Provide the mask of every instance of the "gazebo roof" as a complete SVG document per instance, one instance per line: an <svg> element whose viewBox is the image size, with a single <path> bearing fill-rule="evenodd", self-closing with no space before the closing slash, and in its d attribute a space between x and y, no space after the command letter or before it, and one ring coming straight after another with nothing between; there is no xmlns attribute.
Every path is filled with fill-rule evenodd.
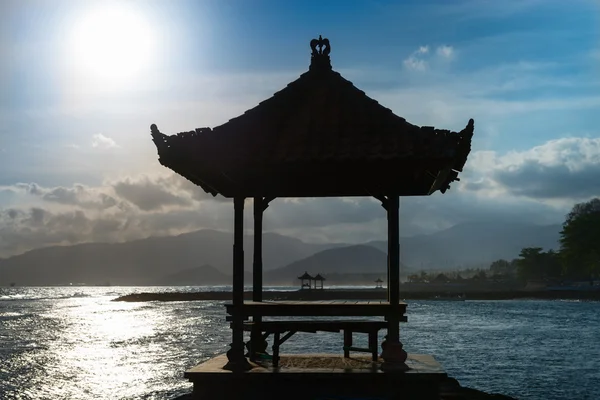
<svg viewBox="0 0 600 400"><path fill-rule="evenodd" d="M153 123L151 130L161 163L214 195L220 194L226 197L298 197L414 195L428 195L438 190L444 193L462 170L468 156L474 127L472 118L462 131L458 132L413 125L372 99L331 68L329 56L330 49L329 40L320 38L311 42L312 56L309 70L277 93L242 115L214 128L202 128L170 136L164 135Z"/></svg>
<svg viewBox="0 0 600 400"><path fill-rule="evenodd" d="M326 280L321 274L317 274L313 279L315 280L322 281Z"/></svg>
<svg viewBox="0 0 600 400"><path fill-rule="evenodd" d="M304 274L297 278L303 280L310 279L308 280L314 279L313 277L306 272Z"/></svg>
<svg viewBox="0 0 600 400"><path fill-rule="evenodd" d="M379 278L374 282L378 283L382 283L383 281Z"/></svg>

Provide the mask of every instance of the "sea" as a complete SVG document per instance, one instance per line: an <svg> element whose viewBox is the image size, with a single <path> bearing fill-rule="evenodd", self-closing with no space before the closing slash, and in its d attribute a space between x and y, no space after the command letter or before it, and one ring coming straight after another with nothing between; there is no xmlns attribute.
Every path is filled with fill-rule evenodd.
<svg viewBox="0 0 600 400"><path fill-rule="evenodd" d="M68 399L72 400L111 399L143 399L170 400L192 391L191 384L182 377L185 370L227 350L231 337L222 302L215 301L126 303L112 301L120 295L143 292L231 290L227 287L26 287L0 288L0 399ZM401 338L407 352L432 354L461 385L489 392L505 394L520 399L600 399L600 302L520 300L510 301L408 301L408 322L401 325ZM283 353L320 352L341 353L342 334L327 333L308 334L296 335L282 346ZM356 334L355 345L366 345L366 339ZM265 290L297 290L277 287Z"/></svg>

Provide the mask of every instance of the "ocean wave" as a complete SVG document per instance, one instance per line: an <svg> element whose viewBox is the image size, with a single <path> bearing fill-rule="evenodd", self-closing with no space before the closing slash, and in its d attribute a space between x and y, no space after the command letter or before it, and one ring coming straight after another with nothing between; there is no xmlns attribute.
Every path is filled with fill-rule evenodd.
<svg viewBox="0 0 600 400"><path fill-rule="evenodd" d="M23 294L6 295L0 296L0 301L28 301L51 300L55 300L75 298L81 298L92 297L92 295L80 292L74 294L59 296L34 296Z"/></svg>
<svg viewBox="0 0 600 400"><path fill-rule="evenodd" d="M0 321L7 321L14 320L22 318L30 317L33 315L31 314L26 314L15 312L0 312Z"/></svg>

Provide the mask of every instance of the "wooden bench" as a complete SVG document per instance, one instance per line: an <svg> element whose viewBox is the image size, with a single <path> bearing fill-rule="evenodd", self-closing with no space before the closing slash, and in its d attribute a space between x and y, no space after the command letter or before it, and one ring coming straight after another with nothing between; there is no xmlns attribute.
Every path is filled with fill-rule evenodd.
<svg viewBox="0 0 600 400"><path fill-rule="evenodd" d="M260 339L264 342L270 334L274 334L273 348L273 367L277 368L279 364L279 347L292 336L298 332L303 332L316 333L317 331L330 332L337 332L344 331L344 357L349 358L350 351L367 352L372 354L372 360L377 362L378 356L378 331L388 327L388 323L384 321L344 320L335 321L313 320L305 320L287 321L267 321L258 323L250 322L244 322L244 330L252 332L256 334L259 329L262 336ZM368 348L364 348L354 347L352 336L354 332L366 333L369 335ZM255 358L252 350L250 348L250 358Z"/></svg>

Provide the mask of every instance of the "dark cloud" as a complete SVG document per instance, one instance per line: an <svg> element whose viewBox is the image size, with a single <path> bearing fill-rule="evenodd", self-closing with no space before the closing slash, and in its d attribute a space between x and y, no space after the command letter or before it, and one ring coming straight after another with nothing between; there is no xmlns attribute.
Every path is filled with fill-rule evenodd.
<svg viewBox="0 0 600 400"><path fill-rule="evenodd" d="M18 214L18 211L14 209L8 209L6 213L11 220L16 218Z"/></svg>
<svg viewBox="0 0 600 400"><path fill-rule="evenodd" d="M105 209L117 205L117 200L113 197L83 185L75 185L71 188L58 187L48 191L42 195L43 199L47 201L68 205L76 205L85 208L94 208Z"/></svg>
<svg viewBox="0 0 600 400"><path fill-rule="evenodd" d="M86 217L81 211L76 211L56 214L41 208L36 207L24 210L14 210L0 211L0 221L6 222L6 217L10 218L10 223L0 223L0 254L5 253L12 254L43 246L68 243L77 243L83 239L88 238L89 227L93 222Z"/></svg>
<svg viewBox="0 0 600 400"><path fill-rule="evenodd" d="M475 192L482 190L489 189L489 183L485 181L472 182L466 181L463 186L465 190Z"/></svg>
<svg viewBox="0 0 600 400"><path fill-rule="evenodd" d="M485 191L494 188L500 188L508 194L538 200L565 200L574 201L580 199L587 199L600 195L600 139L578 138L566 138L548 142L543 145L524 152L513 152L503 156L488 154L487 159L480 157L474 161L476 169L480 168L479 179L466 183L465 188L472 191Z"/></svg>
<svg viewBox="0 0 600 400"><path fill-rule="evenodd" d="M107 242L116 242L154 236L171 235L205 228L231 230L233 225L233 209L231 203L207 201L197 203L189 207L174 207L143 211L122 200L121 206L108 209L61 208L52 210L56 203L45 202L43 207L0 210L0 255L5 256L44 246L98 241ZM363 198L346 201L339 199L329 199L275 200L265 213L265 231L274 231L311 241L363 242L384 238L386 233L385 212L378 202ZM449 227L457 223L477 220L520 221L536 221L542 223L550 216L559 221L565 214L534 202L526 203L512 203L502 199L479 201L470 194L457 191L425 198L402 199L400 212L401 234L408 235L431 232ZM245 226L248 231L252 229L251 201L246 201Z"/></svg>
<svg viewBox="0 0 600 400"><path fill-rule="evenodd" d="M37 208L31 208L30 218L31 224L34 226L43 226L47 212L44 209L35 207Z"/></svg>
<svg viewBox="0 0 600 400"><path fill-rule="evenodd" d="M164 185L167 181L162 179L154 181L150 179L146 178L138 181L128 180L117 182L113 187L117 195L135 205L140 209L144 211L151 211L158 210L165 206L191 206L191 200L187 197L178 196L178 194L172 190L173 186Z"/></svg>
<svg viewBox="0 0 600 400"><path fill-rule="evenodd" d="M228 228L233 225L233 211L229 203L205 198L201 201L194 200L203 198L195 186L183 184L183 178L160 175L124 179L93 188L82 185L67 187L44 188L36 184L20 184L2 189L13 191L27 200L23 205L0 210L0 257L13 255L38 247L89 242L116 242L143 238L154 235L171 235L204 228ZM26 205L32 198L35 205Z"/></svg>
<svg viewBox="0 0 600 400"><path fill-rule="evenodd" d="M570 198L588 198L600 195L600 163L587 166L580 170L571 170L566 165L546 166L535 160L527 160L515 170L501 171L496 171L492 177L512 194L534 198L547 199Z"/></svg>
<svg viewBox="0 0 600 400"><path fill-rule="evenodd" d="M16 188L22 190L29 194L34 195L43 195L43 190L41 190L39 186L35 183L18 183L13 186Z"/></svg>

